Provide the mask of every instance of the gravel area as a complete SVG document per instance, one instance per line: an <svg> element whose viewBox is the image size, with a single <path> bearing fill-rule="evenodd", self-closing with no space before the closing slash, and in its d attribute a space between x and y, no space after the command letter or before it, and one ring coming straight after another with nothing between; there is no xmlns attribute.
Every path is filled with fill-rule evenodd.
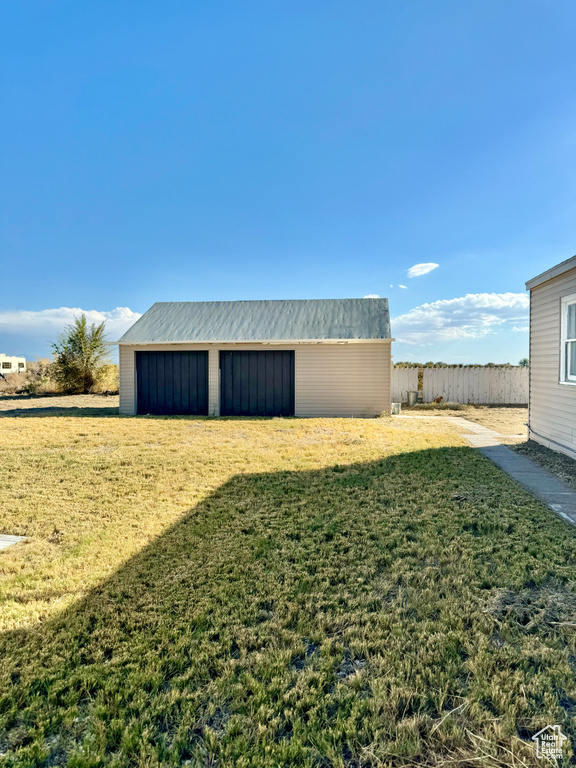
<svg viewBox="0 0 576 768"><path fill-rule="evenodd" d="M63 395L45 396L11 395L0 396L0 417L57 415L62 416L68 415L73 416L118 415L119 395L92 394L90 395Z"/></svg>
<svg viewBox="0 0 576 768"><path fill-rule="evenodd" d="M576 461L569 457L540 445L534 441L528 441L513 447L515 451L539 464L542 468L553 474L571 488L576 490Z"/></svg>

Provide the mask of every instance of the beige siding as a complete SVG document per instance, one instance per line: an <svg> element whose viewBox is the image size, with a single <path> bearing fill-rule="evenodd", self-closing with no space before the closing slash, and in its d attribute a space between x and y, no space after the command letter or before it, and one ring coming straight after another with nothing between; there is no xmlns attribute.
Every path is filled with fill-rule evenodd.
<svg viewBox="0 0 576 768"><path fill-rule="evenodd" d="M535 288L531 291L530 314L530 408L529 413L530 437L540 443L573 456L576 452L576 385L560 383L561 305L562 297L576 293L576 268Z"/></svg>
<svg viewBox="0 0 576 768"><path fill-rule="evenodd" d="M391 371L390 342L369 344L329 344L303 345L296 348L295 363L296 371L295 412L297 416L371 416L390 411Z"/></svg>
<svg viewBox="0 0 576 768"><path fill-rule="evenodd" d="M389 341L379 342L335 344L330 343L281 345L238 344L234 345L144 345L120 347L120 413L134 415L136 406L134 356L136 350L158 351L167 350L209 350L209 414L219 415L219 351L229 349L235 350L264 349L295 349L295 416L373 416L390 411L391 363L391 346Z"/></svg>
<svg viewBox="0 0 576 768"><path fill-rule="evenodd" d="M135 414L135 377L134 348L121 345L119 347L119 388L120 398L119 408L120 414L131 415Z"/></svg>
<svg viewBox="0 0 576 768"><path fill-rule="evenodd" d="M219 382L220 373L219 368L219 350L214 347L209 350L209 394L208 412L210 416L220 416Z"/></svg>

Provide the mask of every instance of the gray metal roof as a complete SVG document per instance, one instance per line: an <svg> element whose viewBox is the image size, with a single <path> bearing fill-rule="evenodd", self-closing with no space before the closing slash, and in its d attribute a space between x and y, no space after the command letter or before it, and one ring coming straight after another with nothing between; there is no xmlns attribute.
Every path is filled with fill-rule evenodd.
<svg viewBox="0 0 576 768"><path fill-rule="evenodd" d="M203 302L163 302L154 304L122 337L118 343L223 342L301 340L324 340L383 339L390 338L389 308L387 298L370 298L366 299L227 301Z"/></svg>

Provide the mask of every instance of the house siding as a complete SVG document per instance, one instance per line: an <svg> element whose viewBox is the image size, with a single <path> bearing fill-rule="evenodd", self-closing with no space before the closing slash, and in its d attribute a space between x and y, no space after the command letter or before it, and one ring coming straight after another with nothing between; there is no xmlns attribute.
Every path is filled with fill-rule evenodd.
<svg viewBox="0 0 576 768"><path fill-rule="evenodd" d="M529 437L540 444L576 458L576 385L560 383L561 347L561 301L563 297L576 293L576 268L531 289L530 295L530 382L529 405Z"/></svg>
<svg viewBox="0 0 576 768"><path fill-rule="evenodd" d="M295 415L302 417L368 417L390 412L391 392L391 345L389 340L374 342L276 344L272 345L252 344L225 344L203 345L195 344L161 345L120 345L120 414L131 415L136 413L135 351L192 350L209 350L209 415L219 416L220 395L219 378L219 350L272 350L295 349Z"/></svg>

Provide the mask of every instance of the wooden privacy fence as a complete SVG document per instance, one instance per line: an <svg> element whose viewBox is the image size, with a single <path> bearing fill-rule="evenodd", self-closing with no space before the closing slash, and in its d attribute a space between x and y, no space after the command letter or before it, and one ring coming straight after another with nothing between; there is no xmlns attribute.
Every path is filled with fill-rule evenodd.
<svg viewBox="0 0 576 768"><path fill-rule="evenodd" d="M393 368L392 375L392 401L404 403L407 402L407 391L418 391L418 378L419 368L400 368Z"/></svg>
<svg viewBox="0 0 576 768"><path fill-rule="evenodd" d="M423 402L431 402L440 396L446 402L454 402L466 404L487 404L491 405L504 404L520 404L524 405L528 403L528 391L529 373L527 367L493 368L477 367L473 368L423 368Z"/></svg>
<svg viewBox="0 0 576 768"><path fill-rule="evenodd" d="M529 373L527 367L471 367L469 368L424 368L419 370L423 373L423 389L420 393L424 402L431 402L438 397L442 397L443 402L455 402L464 404L509 405L524 405L528 403L528 387ZM419 368L393 368L392 377L392 402L407 402L407 392L421 389L418 382Z"/></svg>

